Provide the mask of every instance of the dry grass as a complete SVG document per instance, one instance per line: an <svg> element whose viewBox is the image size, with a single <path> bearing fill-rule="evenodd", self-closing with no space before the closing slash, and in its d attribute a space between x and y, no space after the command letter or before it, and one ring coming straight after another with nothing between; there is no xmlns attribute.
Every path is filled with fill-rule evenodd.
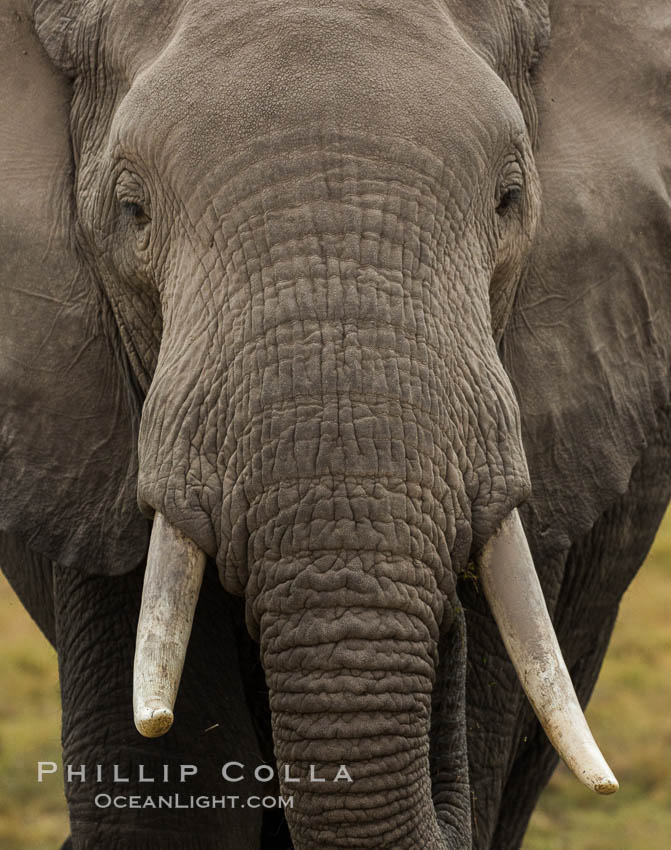
<svg viewBox="0 0 671 850"><path fill-rule="evenodd" d="M588 715L596 736L621 783L621 791L612 798L599 798L584 789L563 768L557 771L533 818L523 850L643 850L671 847L671 607L671 511L660 529L652 554L623 602L615 634ZM0 686L3 698L0 702L0 850L56 850L68 832L65 804L60 781L36 783L36 761L59 761L59 706L56 655L18 603L4 579L0 577Z"/></svg>
<svg viewBox="0 0 671 850"><path fill-rule="evenodd" d="M17 600L4 578L0 575L0 638L2 645L0 656L0 691L4 697L0 701L0 850L58 850L69 831L64 796L60 781L37 783L35 764L39 761L60 761L60 704L56 654Z"/></svg>

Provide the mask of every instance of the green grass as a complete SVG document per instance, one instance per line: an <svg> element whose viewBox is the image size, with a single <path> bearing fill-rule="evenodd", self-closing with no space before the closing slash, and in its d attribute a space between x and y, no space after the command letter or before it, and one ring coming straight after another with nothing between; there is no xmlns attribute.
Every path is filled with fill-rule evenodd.
<svg viewBox="0 0 671 850"><path fill-rule="evenodd" d="M561 766L543 795L524 844L524 850L655 850L671 845L671 602L671 510L665 518L650 556L624 600L612 642L588 714L595 735L622 785L618 795L602 799L586 790ZM57 850L68 831L64 797L59 779L36 783L36 761L59 761L59 705L56 655L18 602L4 579L0 576L0 694L0 850Z"/></svg>

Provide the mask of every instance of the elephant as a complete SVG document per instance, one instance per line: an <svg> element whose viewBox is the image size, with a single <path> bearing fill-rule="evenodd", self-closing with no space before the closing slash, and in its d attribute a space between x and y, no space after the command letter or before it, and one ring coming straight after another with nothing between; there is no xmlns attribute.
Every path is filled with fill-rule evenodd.
<svg viewBox="0 0 671 850"><path fill-rule="evenodd" d="M531 812L560 755L587 787L606 794L618 787L581 714L598 675L622 595L643 560L671 496L669 371L671 338L667 4L568 0L312 0L3 0L1 15L0 250L0 564L24 605L57 651L62 695L64 780L74 850L246 850L334 848L514 850L520 846Z"/></svg>

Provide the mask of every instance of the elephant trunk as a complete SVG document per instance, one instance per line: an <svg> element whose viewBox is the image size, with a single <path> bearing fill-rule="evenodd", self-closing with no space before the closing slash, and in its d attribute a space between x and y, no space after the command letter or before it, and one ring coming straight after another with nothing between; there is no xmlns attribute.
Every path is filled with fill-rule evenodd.
<svg viewBox="0 0 671 850"><path fill-rule="evenodd" d="M430 572L419 561L373 550L332 551L262 563L263 584L253 603L253 613L259 624L262 654L269 689L275 747L282 794L293 799L286 812L296 848L438 848L471 846L466 759L451 772L453 816L450 826L439 824L432 799L429 753L429 737L440 617L449 620L453 611L441 611Z"/></svg>

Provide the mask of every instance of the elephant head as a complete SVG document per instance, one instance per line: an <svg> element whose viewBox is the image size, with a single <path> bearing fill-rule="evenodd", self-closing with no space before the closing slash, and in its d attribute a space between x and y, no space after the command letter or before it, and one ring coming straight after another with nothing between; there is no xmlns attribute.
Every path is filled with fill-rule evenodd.
<svg viewBox="0 0 671 850"><path fill-rule="evenodd" d="M9 283L3 292L3 480L13 483L0 494L1 524L55 563L112 576L142 564L153 517L136 659L135 721L143 734L158 735L168 729L205 561L215 562L225 590L245 597L248 630L259 642L269 691L277 763L306 778L312 766L330 780L345 763L355 782L285 785L296 800L288 818L296 847L470 847L470 803L465 716L466 635L456 581L475 559L483 589L519 677L555 746L585 784L607 794L618 787L589 733L563 663L517 511L531 495L519 405L498 349L534 242L542 207L534 81L550 36L546 5L492 0L480 3L226 3L43 0L8 11L10 132L3 140L15 190L2 199Z"/></svg>

